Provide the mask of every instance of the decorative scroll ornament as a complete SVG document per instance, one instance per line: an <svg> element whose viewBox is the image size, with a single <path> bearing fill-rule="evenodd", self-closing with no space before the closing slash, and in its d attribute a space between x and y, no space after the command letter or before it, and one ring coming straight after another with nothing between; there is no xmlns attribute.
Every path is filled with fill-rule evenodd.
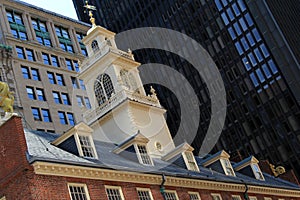
<svg viewBox="0 0 300 200"><path fill-rule="evenodd" d="M270 164L270 169L271 167L272 172L276 178L277 177L280 175L285 173L286 171L284 167L282 166L277 166L276 169L274 165Z"/></svg>

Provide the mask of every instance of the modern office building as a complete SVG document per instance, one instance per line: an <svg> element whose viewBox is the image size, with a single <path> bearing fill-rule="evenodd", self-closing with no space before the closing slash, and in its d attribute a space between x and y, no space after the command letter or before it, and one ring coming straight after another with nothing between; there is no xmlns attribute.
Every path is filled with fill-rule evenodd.
<svg viewBox="0 0 300 200"><path fill-rule="evenodd" d="M86 55L86 50L81 40L91 25L75 20L66 17L20 1L2 0L0 2L0 40L1 44L0 59L0 80L8 83L11 91L14 92L15 100L14 110L23 117L24 126L33 130L42 130L50 132L62 133L67 130L78 121L81 121L81 113L90 108L89 100L86 95L86 91L83 81L77 78L78 70L78 63L84 59Z"/></svg>
<svg viewBox="0 0 300 200"><path fill-rule="evenodd" d="M269 0L168 0L134 1L122 0L118 1L104 0L89 0L89 4L96 6L98 10L94 12L97 23L115 32L119 32L139 27L163 27L179 31L186 34L201 44L208 52L218 67L224 81L227 94L227 117L221 138L213 151L224 149L238 156L245 157L253 154L260 159L266 158L276 164L281 164L288 168L293 168L300 178L300 82L299 49L299 1ZM168 52L152 49L134 51L136 59L143 63L150 63L157 62L171 66L183 74L189 81L197 93L200 103L201 119L197 136L192 145L198 151L210 123L211 105L206 85L191 65L176 55ZM177 99L170 91L165 88L157 86L156 89L162 105L169 111L167 119L172 135L176 134L180 120L180 110ZM88 22L88 16L83 12L84 0L73 0L79 19ZM183 87L179 83L178 88Z"/></svg>

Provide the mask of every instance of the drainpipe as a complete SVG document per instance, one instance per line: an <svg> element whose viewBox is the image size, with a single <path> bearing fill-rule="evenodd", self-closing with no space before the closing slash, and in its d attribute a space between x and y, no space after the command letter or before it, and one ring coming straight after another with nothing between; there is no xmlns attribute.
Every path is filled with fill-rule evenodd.
<svg viewBox="0 0 300 200"><path fill-rule="evenodd" d="M164 185L166 180L165 174L162 174L162 181L160 187L160 191L162 195L164 200L167 200L165 194L165 189Z"/></svg>
<svg viewBox="0 0 300 200"><path fill-rule="evenodd" d="M242 182L244 182L245 187L244 198L245 200L249 200L248 191L248 187L247 182L246 184L243 180Z"/></svg>

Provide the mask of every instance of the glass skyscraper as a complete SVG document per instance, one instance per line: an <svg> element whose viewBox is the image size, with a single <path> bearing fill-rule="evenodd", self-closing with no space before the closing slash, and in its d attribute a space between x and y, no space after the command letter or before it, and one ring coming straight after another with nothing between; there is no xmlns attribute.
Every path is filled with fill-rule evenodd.
<svg viewBox="0 0 300 200"><path fill-rule="evenodd" d="M299 25L300 2L296 0L287 1L283 0L146 0L90 0L89 3L97 7L95 14L97 23L115 32L119 32L138 27L163 27L179 31L191 37L200 43L210 54L217 66L223 78L227 94L227 116L222 135L215 147L214 151L224 149L239 157L246 157L253 154L260 159L268 159L271 163L284 165L288 169L293 169L300 178L300 67L299 62L300 58L299 47L300 30ZM161 63L173 67L186 77L197 93L200 103L201 118L198 134L192 145L198 151L210 121L211 104L207 87L199 75L190 64L176 55L171 53L153 49L135 51L136 60L143 63ZM161 102L168 111L167 122L174 137L180 121L180 110L178 101L172 92L161 86L156 86L158 95ZM73 0L79 19L88 22L90 18L83 11L84 0ZM179 83L177 87L182 87Z"/></svg>

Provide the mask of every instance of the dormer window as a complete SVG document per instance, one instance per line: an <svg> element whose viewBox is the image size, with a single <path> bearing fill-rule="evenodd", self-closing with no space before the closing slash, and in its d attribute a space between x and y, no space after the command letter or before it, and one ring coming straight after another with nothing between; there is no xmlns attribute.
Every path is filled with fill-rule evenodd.
<svg viewBox="0 0 300 200"><path fill-rule="evenodd" d="M95 39L91 44L92 49L94 53L98 51L99 50L99 46L97 41Z"/></svg>
<svg viewBox="0 0 300 200"><path fill-rule="evenodd" d="M260 180L264 180L264 177L258 165L259 164L254 163L252 164L251 165L252 169L256 178L256 179Z"/></svg>
<svg viewBox="0 0 300 200"><path fill-rule="evenodd" d="M235 174L231 164L229 160L227 159L222 159L220 160L223 168L226 175L235 176Z"/></svg>
<svg viewBox="0 0 300 200"><path fill-rule="evenodd" d="M183 153L184 157L184 159L186 163L188 170L195 171L199 171L199 169L197 165L193 154L192 153L192 152L187 151Z"/></svg>
<svg viewBox="0 0 300 200"><path fill-rule="evenodd" d="M137 151L139 155L139 160L141 164L149 165L153 165L152 159L151 158L148 153L146 145L137 144L136 146L138 151Z"/></svg>
<svg viewBox="0 0 300 200"><path fill-rule="evenodd" d="M91 140L90 136L86 136L80 135L78 136L80 143L82 152L82 156L85 157L91 158L95 158L95 154L93 146L91 142Z"/></svg>
<svg viewBox="0 0 300 200"><path fill-rule="evenodd" d="M114 88L110 76L106 74L102 74L98 76L94 84L94 89L96 98L99 106L101 105L108 100L112 96L114 92Z"/></svg>

